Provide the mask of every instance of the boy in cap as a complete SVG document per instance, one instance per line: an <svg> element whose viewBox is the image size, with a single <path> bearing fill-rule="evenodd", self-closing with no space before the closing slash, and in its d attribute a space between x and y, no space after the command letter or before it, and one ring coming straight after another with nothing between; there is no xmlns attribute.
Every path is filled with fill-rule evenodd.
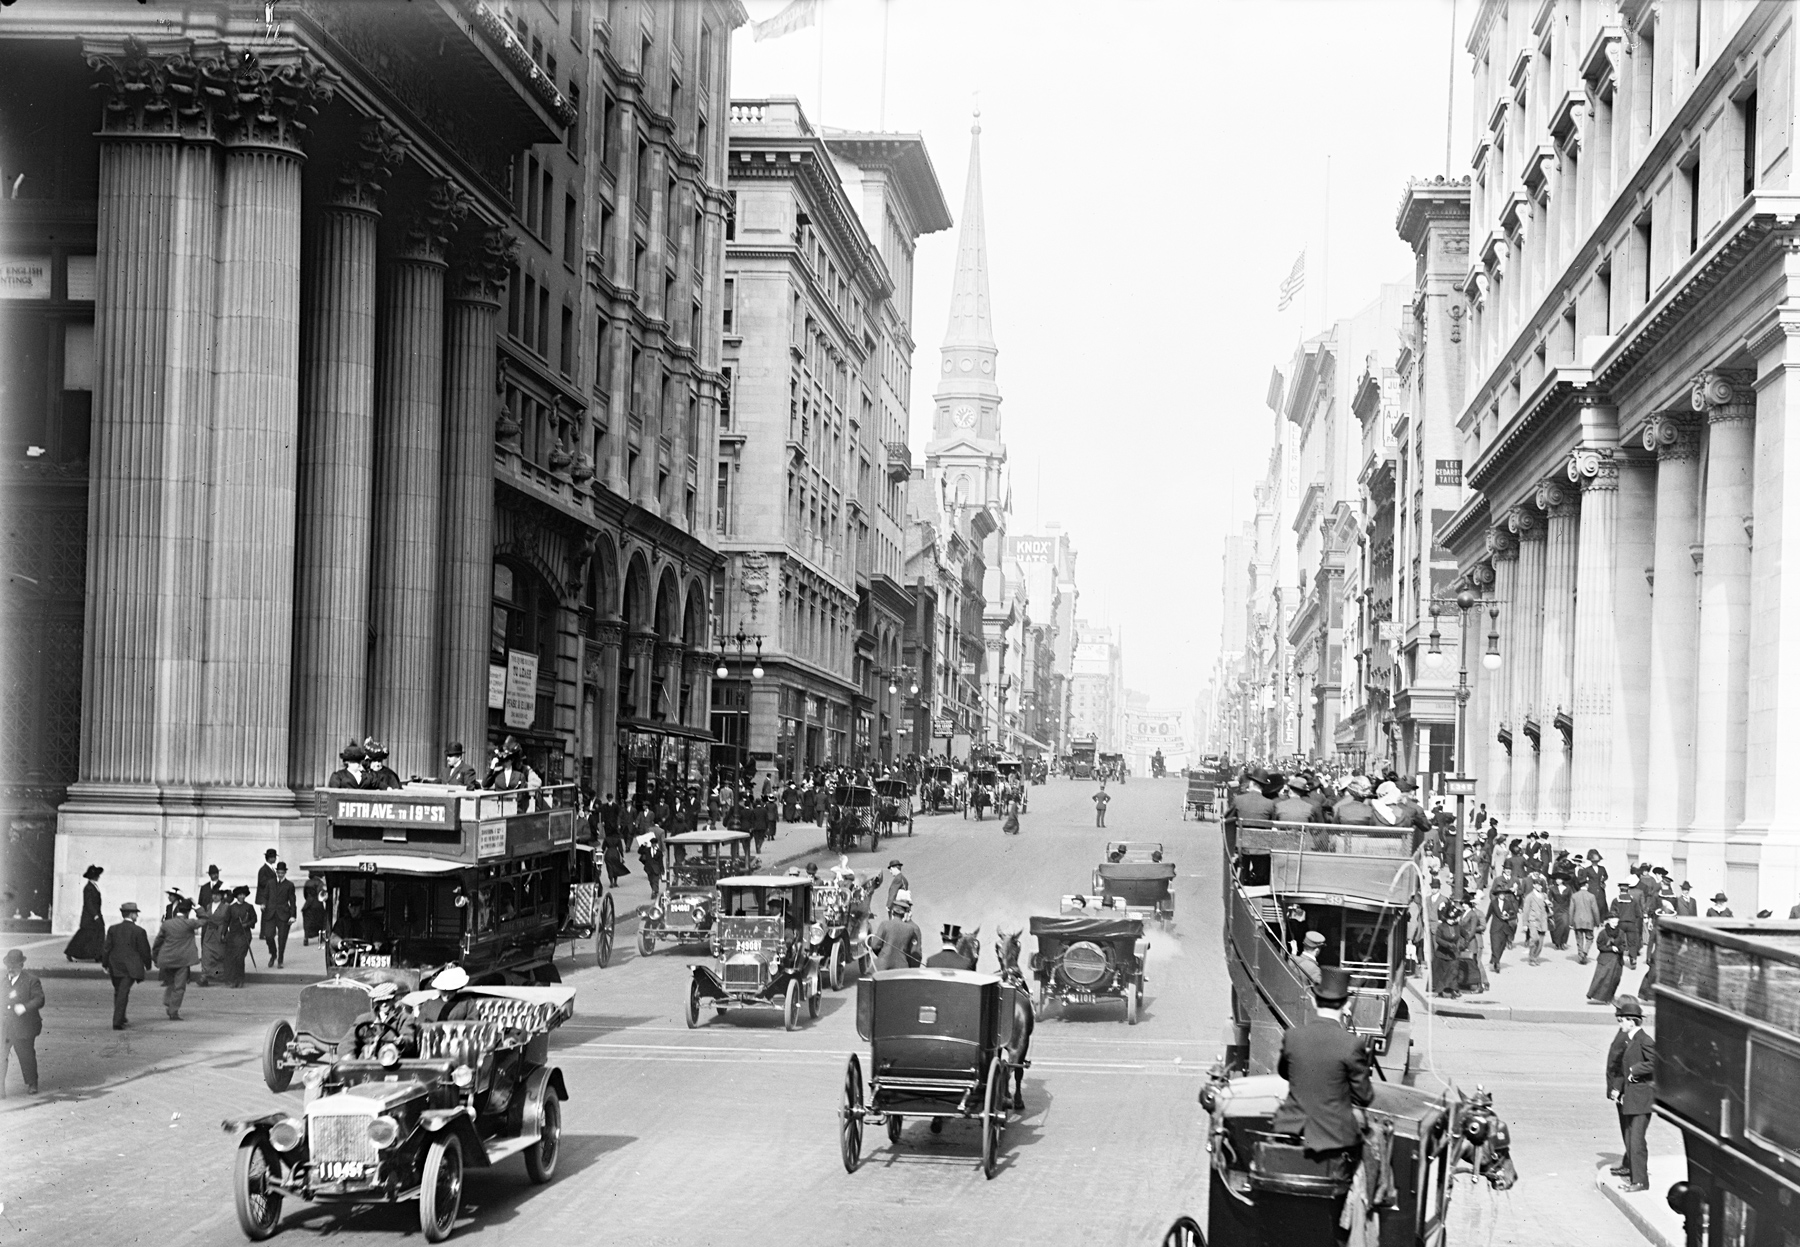
<svg viewBox="0 0 1800 1247"><path fill-rule="evenodd" d="M113 1029L122 1030L128 1026L127 1009L132 986L146 978L153 959L148 937L137 924L140 908L135 902L127 901L121 907L121 920L108 929L101 961L111 977L114 985Z"/></svg>
<svg viewBox="0 0 1800 1247"><path fill-rule="evenodd" d="M1302 951L1295 959L1295 967L1308 980L1309 986L1316 988L1321 981L1322 971L1318 958L1326 942L1325 936L1317 930L1309 930L1304 934Z"/></svg>

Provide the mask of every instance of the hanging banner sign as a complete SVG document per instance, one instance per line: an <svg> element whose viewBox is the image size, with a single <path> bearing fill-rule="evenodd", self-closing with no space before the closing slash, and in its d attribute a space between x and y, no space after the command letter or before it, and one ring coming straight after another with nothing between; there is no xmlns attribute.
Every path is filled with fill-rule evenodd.
<svg viewBox="0 0 1800 1247"><path fill-rule="evenodd" d="M1463 482L1463 462L1459 459L1436 459L1435 464L1435 484L1439 486L1451 486L1460 487Z"/></svg>
<svg viewBox="0 0 1800 1247"><path fill-rule="evenodd" d="M536 654L508 649L507 677L504 704L504 721L508 728L530 728L535 717L539 658Z"/></svg>
<svg viewBox="0 0 1800 1247"><path fill-rule="evenodd" d="M487 704L489 709L504 709L506 702L507 680L507 667L497 664L489 664L488 699Z"/></svg>

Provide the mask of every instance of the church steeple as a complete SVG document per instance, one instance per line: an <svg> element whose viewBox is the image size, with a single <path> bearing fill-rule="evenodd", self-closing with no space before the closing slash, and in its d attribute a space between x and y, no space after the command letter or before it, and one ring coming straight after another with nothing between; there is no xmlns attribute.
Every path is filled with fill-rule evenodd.
<svg viewBox="0 0 1800 1247"><path fill-rule="evenodd" d="M953 440L984 442L986 454L1003 462L999 412L1001 398L997 383L997 347L994 341L989 294L980 154L979 111L971 128L970 151L951 308L941 350L940 380L935 392L934 444ZM991 489L982 493L982 501L999 501Z"/></svg>

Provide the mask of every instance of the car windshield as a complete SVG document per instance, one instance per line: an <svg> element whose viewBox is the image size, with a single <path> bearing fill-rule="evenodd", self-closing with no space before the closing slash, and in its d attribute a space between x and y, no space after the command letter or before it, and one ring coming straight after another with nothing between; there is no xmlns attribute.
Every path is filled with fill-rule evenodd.
<svg viewBox="0 0 1800 1247"><path fill-rule="evenodd" d="M788 927L795 925L801 920L796 910L799 894L795 889L783 886L757 885L739 885L720 889L721 914L728 917L780 917Z"/></svg>

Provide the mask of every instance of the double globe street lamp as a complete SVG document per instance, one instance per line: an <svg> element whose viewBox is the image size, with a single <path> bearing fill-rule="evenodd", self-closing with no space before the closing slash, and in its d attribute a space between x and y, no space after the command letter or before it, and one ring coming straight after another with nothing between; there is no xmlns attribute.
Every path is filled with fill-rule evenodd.
<svg viewBox="0 0 1800 1247"><path fill-rule="evenodd" d="M761 634L747 634L740 624L735 636L721 637L721 652L715 675L720 681L730 678L731 673L726 660L725 647L736 645L738 670L743 670L747 648L754 643L756 657L749 673L752 680L760 680L765 674L762 664L762 650L763 638ZM738 734L737 751L738 755L737 782L740 793L749 791L744 774L747 763L747 747L749 727L749 697L746 689L741 729Z"/></svg>

